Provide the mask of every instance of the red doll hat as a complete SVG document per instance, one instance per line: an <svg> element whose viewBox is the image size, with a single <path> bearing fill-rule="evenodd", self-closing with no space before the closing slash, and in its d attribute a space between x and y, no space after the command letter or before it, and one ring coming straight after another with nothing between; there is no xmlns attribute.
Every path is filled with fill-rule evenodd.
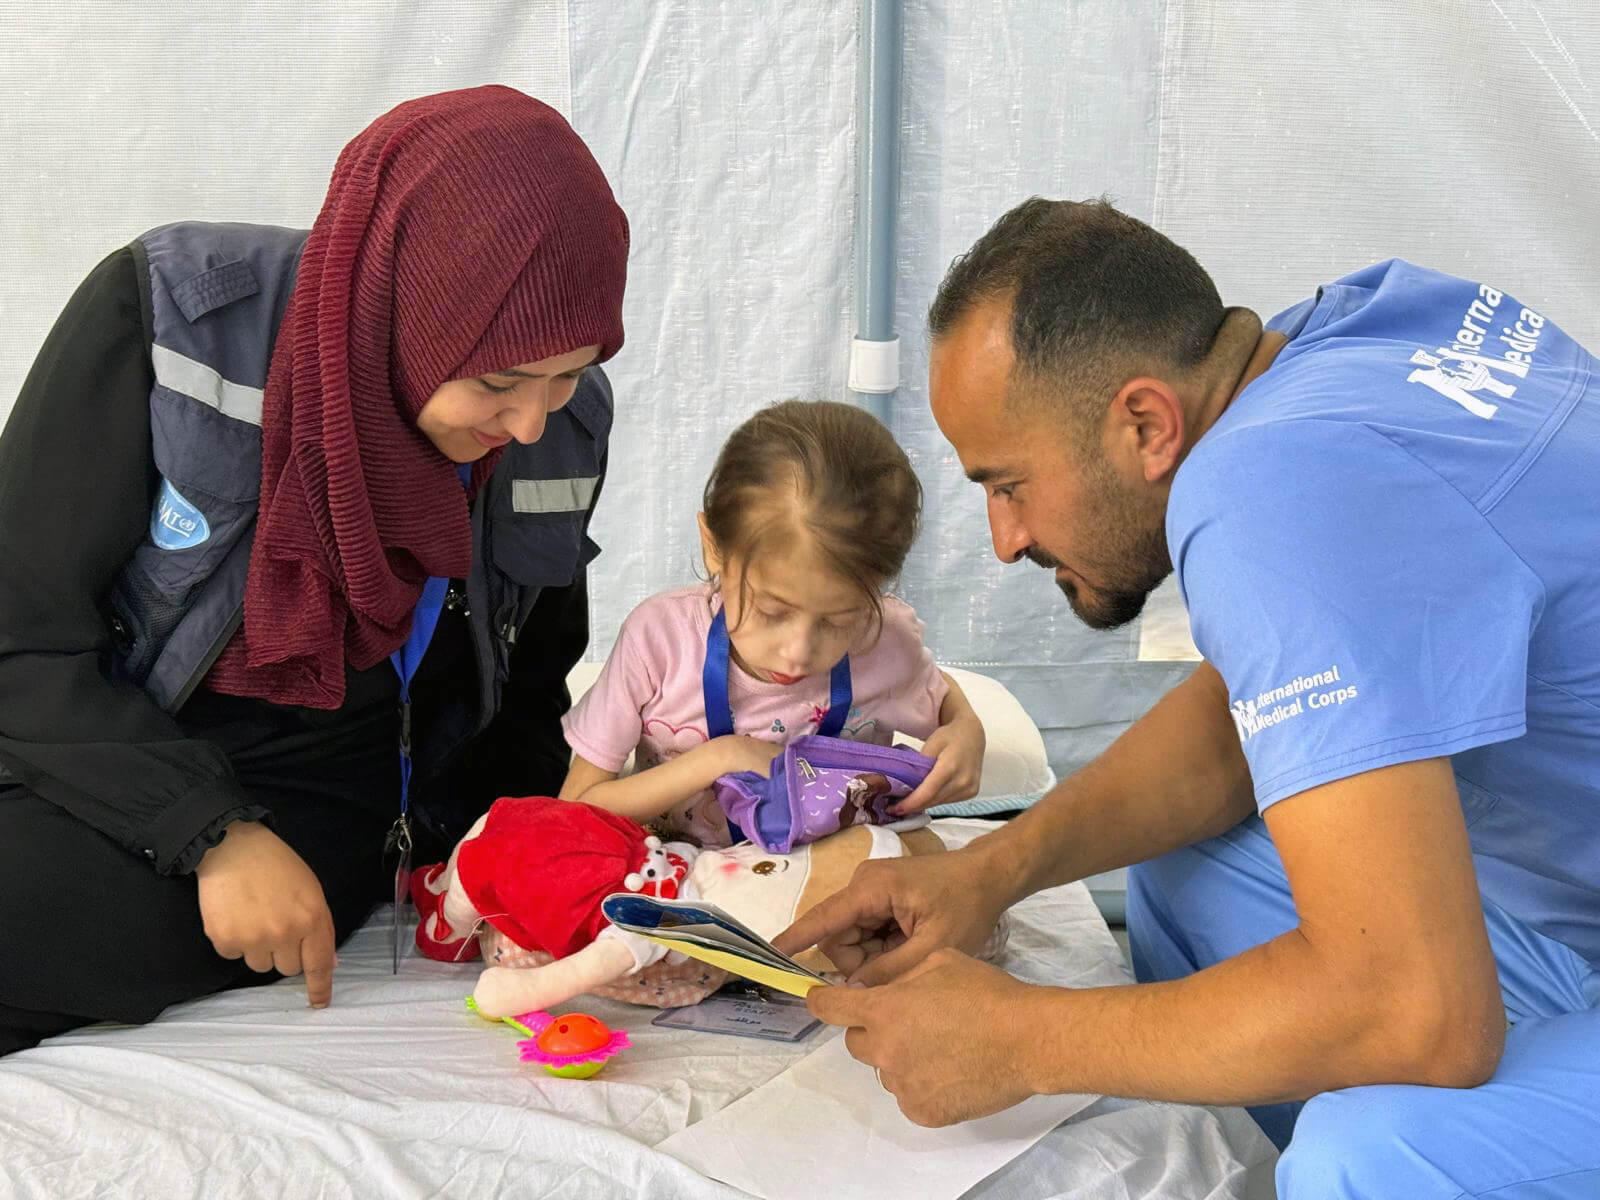
<svg viewBox="0 0 1600 1200"><path fill-rule="evenodd" d="M590 944L608 924L599 907L605 896L622 890L640 890L638 885L650 859L661 855L660 842L634 821L591 805L541 797L496 800L479 835L461 844L456 861L456 874L474 908L492 925L523 948L565 957Z"/></svg>

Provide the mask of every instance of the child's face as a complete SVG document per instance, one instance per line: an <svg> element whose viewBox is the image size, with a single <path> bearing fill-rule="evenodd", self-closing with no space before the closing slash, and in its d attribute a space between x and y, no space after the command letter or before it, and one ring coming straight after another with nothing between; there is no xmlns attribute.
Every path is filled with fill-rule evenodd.
<svg viewBox="0 0 1600 1200"><path fill-rule="evenodd" d="M719 579L733 653L739 666L757 678L786 685L828 671L862 639L871 625L872 607L854 585L832 573L809 546L796 545L791 554L754 563L722 560L702 523L702 538L707 567Z"/></svg>

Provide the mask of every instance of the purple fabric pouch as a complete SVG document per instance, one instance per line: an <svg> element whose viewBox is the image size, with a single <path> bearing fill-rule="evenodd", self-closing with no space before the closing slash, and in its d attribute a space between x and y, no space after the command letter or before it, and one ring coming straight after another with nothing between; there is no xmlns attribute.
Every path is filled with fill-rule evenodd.
<svg viewBox="0 0 1600 1200"><path fill-rule="evenodd" d="M782 853L856 824L888 825L898 819L888 813L889 807L912 791L927 776L935 761L912 750L811 734L792 740L774 760L767 779L753 772L735 772L716 779L713 790L731 825L736 825L748 839L770 853Z"/></svg>

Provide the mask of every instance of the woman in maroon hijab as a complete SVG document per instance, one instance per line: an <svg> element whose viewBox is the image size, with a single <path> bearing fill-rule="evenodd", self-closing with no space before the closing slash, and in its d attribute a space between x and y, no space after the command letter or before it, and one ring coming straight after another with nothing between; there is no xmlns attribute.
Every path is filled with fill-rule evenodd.
<svg viewBox="0 0 1600 1200"><path fill-rule="evenodd" d="M312 230L183 222L149 232L104 260L73 296L41 351L0 440L0 911L0 1054L92 1020L147 1021L172 1002L278 974L304 974L310 1004L329 1003L335 943L357 927L394 880L395 855L416 838L443 852L497 794L556 793L564 772L565 675L587 644L588 519L604 478L612 396L598 365L620 347L628 226L595 160L557 112L509 88L485 87L413 100L382 116L345 148Z"/></svg>

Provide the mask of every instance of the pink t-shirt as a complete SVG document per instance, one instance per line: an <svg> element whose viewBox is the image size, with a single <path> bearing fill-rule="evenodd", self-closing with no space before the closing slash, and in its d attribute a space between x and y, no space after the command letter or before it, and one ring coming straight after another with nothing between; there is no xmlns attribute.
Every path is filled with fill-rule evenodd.
<svg viewBox="0 0 1600 1200"><path fill-rule="evenodd" d="M709 584L662 592L640 603L624 621L615 644L595 684L562 720L570 749L604 771L619 771L630 753L636 754L635 770L645 770L708 741L702 680L707 634L721 597ZM924 625L908 605L891 597L884 598L881 636L859 653L851 652L852 704L840 737L889 746L896 732L924 740L935 730L948 686L922 641ZM824 671L789 686L753 678L733 662L729 668L729 690L735 733L773 742L774 753L791 739L816 732L830 704L830 675ZM655 824L664 836L693 838L703 845L727 845L727 824L710 790L687 799Z"/></svg>

